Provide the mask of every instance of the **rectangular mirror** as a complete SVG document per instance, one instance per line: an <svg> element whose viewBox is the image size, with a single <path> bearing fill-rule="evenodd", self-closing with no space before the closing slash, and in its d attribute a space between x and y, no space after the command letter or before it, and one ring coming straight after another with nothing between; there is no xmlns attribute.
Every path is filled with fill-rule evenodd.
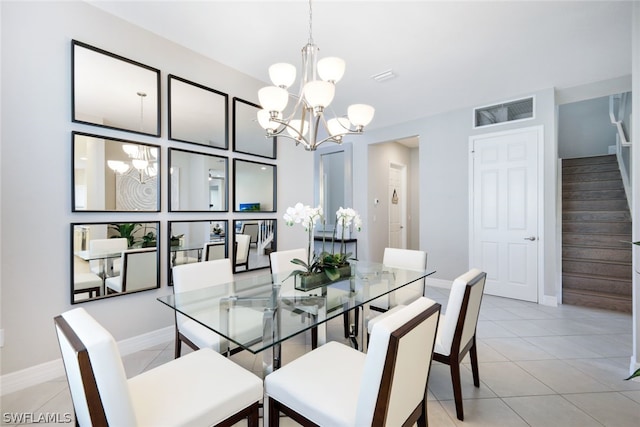
<svg viewBox="0 0 640 427"><path fill-rule="evenodd" d="M190 212L217 212L228 211L228 161L226 157L177 149L169 147L169 163L170 167L169 182L169 212L185 211Z"/></svg>
<svg viewBox="0 0 640 427"><path fill-rule="evenodd" d="M276 137L266 138L266 132L259 124L257 120L257 113L261 108L260 106L235 97L233 99L233 151L243 153L274 159L276 158Z"/></svg>
<svg viewBox="0 0 640 427"><path fill-rule="evenodd" d="M71 223L71 304L152 289L159 287L159 243L157 238L160 222L126 223Z"/></svg>
<svg viewBox="0 0 640 427"><path fill-rule="evenodd" d="M224 149L228 149L228 95L218 91L173 75L168 75L168 84L169 139L184 142Z"/></svg>
<svg viewBox="0 0 640 427"><path fill-rule="evenodd" d="M148 66L78 41L72 40L72 121L155 136L160 136L160 70Z"/></svg>
<svg viewBox="0 0 640 427"><path fill-rule="evenodd" d="M72 211L131 212L158 212L160 208L159 196L160 190L158 181L160 158L160 146L77 132L72 132L73 167Z"/></svg>
<svg viewBox="0 0 640 427"><path fill-rule="evenodd" d="M315 192L315 204L321 206L324 212L325 224L318 224L316 229L319 235L323 234L332 235L336 225L336 213L339 208L352 206L352 174L351 170L352 158L352 144L346 143L338 146L324 147L315 151L314 162L315 178L314 182Z"/></svg>
<svg viewBox="0 0 640 427"><path fill-rule="evenodd" d="M238 159L234 159L234 186L233 190L234 206L234 211L239 212L276 212L276 166L268 164Z"/></svg>
<svg viewBox="0 0 640 427"><path fill-rule="evenodd" d="M172 268L177 265L225 258L229 258L228 245L228 234L227 229L228 221L224 220L193 220L189 221L169 221L168 228L169 245L170 249L169 253L168 272L169 282L172 286Z"/></svg>
<svg viewBox="0 0 640 427"><path fill-rule="evenodd" d="M277 220L273 219L247 219L245 220L234 220L233 224L234 230L234 251L233 255L234 269L235 273L254 270L265 268L269 268L269 254L273 251L277 250L277 235L276 230Z"/></svg>

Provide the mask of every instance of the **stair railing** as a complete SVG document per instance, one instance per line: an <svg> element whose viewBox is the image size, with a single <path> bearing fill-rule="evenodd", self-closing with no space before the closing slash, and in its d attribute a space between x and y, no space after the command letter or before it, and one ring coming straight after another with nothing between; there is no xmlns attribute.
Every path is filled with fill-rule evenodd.
<svg viewBox="0 0 640 427"><path fill-rule="evenodd" d="M609 114L611 123L615 126L617 131L616 136L616 155L629 208L632 212L632 197L630 171L626 164L630 164L630 158L631 154L630 150L631 142L627 135L624 119L627 113L627 109L631 103L631 92L627 92L609 96Z"/></svg>

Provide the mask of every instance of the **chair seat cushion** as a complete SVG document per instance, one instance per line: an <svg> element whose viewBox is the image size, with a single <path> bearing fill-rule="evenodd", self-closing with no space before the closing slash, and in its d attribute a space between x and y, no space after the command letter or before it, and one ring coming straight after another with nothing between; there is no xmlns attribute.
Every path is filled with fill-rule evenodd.
<svg viewBox="0 0 640 427"><path fill-rule="evenodd" d="M102 287L102 279L95 274L91 273L74 273L74 291L77 291L98 288Z"/></svg>
<svg viewBox="0 0 640 427"><path fill-rule="evenodd" d="M268 396L282 402L287 402L287 406L319 425L337 427L355 425L358 396L366 355L343 344L335 342L330 342L300 357L267 376L265 380L265 391ZM313 369L319 366L329 367L329 369ZM325 391L332 390L331 394Z"/></svg>
<svg viewBox="0 0 640 427"><path fill-rule="evenodd" d="M229 416L259 401L263 394L263 386L260 378L221 355L209 349L201 349L131 378L128 382L138 426L175 426L179 425L200 426L208 426L216 424Z"/></svg>

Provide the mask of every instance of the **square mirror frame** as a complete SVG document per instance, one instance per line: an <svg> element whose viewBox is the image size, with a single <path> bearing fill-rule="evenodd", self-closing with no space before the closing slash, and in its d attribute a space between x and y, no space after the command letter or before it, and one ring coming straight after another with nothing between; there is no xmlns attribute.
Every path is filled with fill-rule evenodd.
<svg viewBox="0 0 640 427"><path fill-rule="evenodd" d="M107 51L72 39L71 64L72 85L71 83L72 121L79 123L159 137L161 128L160 109L160 70Z"/></svg>
<svg viewBox="0 0 640 427"><path fill-rule="evenodd" d="M262 108L258 105L236 97L233 97L233 151L271 159L277 159L276 142L276 137L266 138L266 132L259 124L257 120L257 112Z"/></svg>
<svg viewBox="0 0 640 427"><path fill-rule="evenodd" d="M142 221L128 222L118 221L116 222L82 222L70 224L70 303L74 304L156 289L160 287L160 242L158 238L160 231L160 221ZM140 283L123 283L122 279L109 283L113 278L126 276L124 257L126 256L129 263L135 258L145 263L149 263L149 256L144 252L145 248L152 251L155 248L155 269L151 269L152 276L155 272L155 281L150 277L152 285L141 288L135 288ZM128 290L121 292L109 293L106 289L119 286L124 289L128 286L134 286L134 290ZM92 247L90 240L98 240L105 242L104 247ZM102 235L95 239L91 239L92 227ZM117 237L127 239L121 245ZM88 294L88 298L81 299L78 295ZM145 266L143 271L149 271L149 267Z"/></svg>
<svg viewBox="0 0 640 427"><path fill-rule="evenodd" d="M234 273L239 273L267 268L270 268L269 253L277 250L277 224L278 220L275 218L244 218L233 220L233 245L228 246L235 249L231 253ZM236 235L243 234L249 235L249 247L236 245ZM243 247L248 250L243 254L239 255L237 251L241 251Z"/></svg>
<svg viewBox="0 0 640 427"><path fill-rule="evenodd" d="M168 123L169 139L177 141L221 149L228 149L228 132L229 128L228 119L228 94L216 90L174 75L168 75Z"/></svg>
<svg viewBox="0 0 640 427"><path fill-rule="evenodd" d="M160 197L161 147L157 145L122 139L74 131L72 135L72 189L71 208L72 212L160 212ZM155 168L148 167L138 171L133 165L132 160L133 155L145 156L151 160L155 159ZM102 194L104 208L78 208L79 204L87 206L90 202L89 197L97 197ZM130 146L142 147L142 151L137 149L134 154L128 154L125 148ZM111 167L117 167L114 161L119 164L125 164L128 168L124 171L120 172ZM79 176L82 169L85 175L84 180ZM86 148L80 145L86 139ZM106 209L107 204L114 208ZM117 148L116 144L120 144L121 149ZM147 172L153 173L155 169L155 175L151 175Z"/></svg>
<svg viewBox="0 0 640 427"><path fill-rule="evenodd" d="M254 212L258 213L271 212L277 212L277 165L270 164L235 158L233 161L233 188L234 212ZM245 172L240 170L243 165L252 166L255 170L266 171L263 177L254 174L245 176L243 172ZM263 194L267 194L271 192L272 196L271 200L263 198ZM268 179L268 171L271 171L271 183ZM266 205L271 205L271 208L262 208Z"/></svg>

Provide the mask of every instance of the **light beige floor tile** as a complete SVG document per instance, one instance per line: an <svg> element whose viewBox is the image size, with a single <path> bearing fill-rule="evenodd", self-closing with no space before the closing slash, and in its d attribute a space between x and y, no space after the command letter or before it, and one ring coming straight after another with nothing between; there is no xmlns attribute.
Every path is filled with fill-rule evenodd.
<svg viewBox="0 0 640 427"><path fill-rule="evenodd" d="M493 398L487 399L472 399L463 401L464 417L464 421L458 420L456 416L455 403L453 400L441 402L449 415L453 419L457 426L470 427L516 427L527 426L520 416L513 411L502 399Z"/></svg>
<svg viewBox="0 0 640 427"><path fill-rule="evenodd" d="M627 392L623 392L622 394L627 397L635 401L636 402L640 403L640 391L631 391Z"/></svg>
<svg viewBox="0 0 640 427"><path fill-rule="evenodd" d="M432 426L443 427L454 427L456 424L447 411L439 401L428 401L427 406L427 413L428 425Z"/></svg>
<svg viewBox="0 0 640 427"><path fill-rule="evenodd" d="M562 359L596 358L602 357L599 354L584 346L580 346L570 342L563 336L542 336L540 337L524 337L525 340L538 347L557 358Z"/></svg>
<svg viewBox="0 0 640 427"><path fill-rule="evenodd" d="M520 337L512 337L510 338L489 338L482 340L486 345L492 348L509 360L513 361L530 360L543 360L554 359L556 357L541 349Z"/></svg>
<svg viewBox="0 0 640 427"><path fill-rule="evenodd" d="M613 391L640 390L640 381L624 381L629 375L629 357L623 357L621 358L582 359L568 361L571 365L600 382L607 385Z"/></svg>
<svg viewBox="0 0 640 427"><path fill-rule="evenodd" d="M554 394L550 388L523 369L514 362L493 362L479 364L480 379L498 396L504 397L513 396L528 396L535 395Z"/></svg>
<svg viewBox="0 0 640 427"><path fill-rule="evenodd" d="M565 398L604 425L611 427L638 427L640 420L640 403L629 398L621 393L612 392L610 393L589 393L564 395Z"/></svg>
<svg viewBox="0 0 640 427"><path fill-rule="evenodd" d="M593 418L561 396L555 395L549 396L530 396L522 397L504 398L505 403L508 405L532 427L548 427L552 426L573 427L583 427L600 426L602 425Z"/></svg>
<svg viewBox="0 0 640 427"><path fill-rule="evenodd" d="M4 395L0 400L1 404L2 413L34 413L40 408L64 390L69 390L66 381L48 381L16 392Z"/></svg>
<svg viewBox="0 0 640 427"><path fill-rule="evenodd" d="M525 361L517 362L517 364L556 392L561 394L570 393L586 393L593 392L612 391L612 389L606 385L599 382L592 377L572 366L571 364L561 360L548 360L546 361Z"/></svg>
<svg viewBox="0 0 640 427"><path fill-rule="evenodd" d="M509 361L506 357L482 341L477 341L477 345L478 347L477 351L478 359L480 363L485 362L490 362ZM470 364L470 357L469 353L466 354L462 362L464 364Z"/></svg>
<svg viewBox="0 0 640 427"><path fill-rule="evenodd" d="M505 328L501 325L502 321L483 321L479 320L478 322L476 334L477 338L482 339L486 338L507 337L515 337L516 335L512 332Z"/></svg>

